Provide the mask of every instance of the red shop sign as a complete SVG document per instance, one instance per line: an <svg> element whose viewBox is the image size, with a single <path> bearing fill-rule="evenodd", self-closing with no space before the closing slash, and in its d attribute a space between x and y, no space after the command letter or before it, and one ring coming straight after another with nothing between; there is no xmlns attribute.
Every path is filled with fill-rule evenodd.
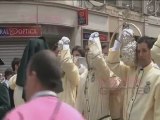
<svg viewBox="0 0 160 120"><path fill-rule="evenodd" d="M40 37L42 35L42 31L40 26L4 26L6 27L2 26L4 27L0 27L0 37Z"/></svg>
<svg viewBox="0 0 160 120"><path fill-rule="evenodd" d="M78 25L88 25L88 9L80 9L82 10L78 10Z"/></svg>

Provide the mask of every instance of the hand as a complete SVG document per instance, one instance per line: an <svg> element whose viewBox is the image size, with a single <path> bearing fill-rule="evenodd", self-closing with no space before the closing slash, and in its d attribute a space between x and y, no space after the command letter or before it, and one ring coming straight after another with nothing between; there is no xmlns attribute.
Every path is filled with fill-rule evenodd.
<svg viewBox="0 0 160 120"><path fill-rule="evenodd" d="M123 31L123 35L126 36L133 36L133 34L134 34L132 29L124 29Z"/></svg>
<svg viewBox="0 0 160 120"><path fill-rule="evenodd" d="M61 40L58 41L58 49L61 50L68 50L69 49L69 45L70 41L68 37L62 37Z"/></svg>
<svg viewBox="0 0 160 120"><path fill-rule="evenodd" d="M61 38L61 40L63 43L64 44L69 44L70 43L70 39L69 38L64 36L64 37Z"/></svg>
<svg viewBox="0 0 160 120"><path fill-rule="evenodd" d="M123 30L120 34L118 38L118 41L121 42L122 42L122 40L126 37L132 37L134 33L132 29L126 28L127 29L123 29Z"/></svg>
<svg viewBox="0 0 160 120"><path fill-rule="evenodd" d="M96 42L96 39L94 38L98 38L99 40L99 33L97 32L95 32L91 34L89 40L90 41Z"/></svg>
<svg viewBox="0 0 160 120"><path fill-rule="evenodd" d="M99 33L97 32L95 32L91 34L88 42L89 47L90 51L94 52L94 54L101 53L102 53L101 42L100 43ZM95 47L90 47L90 45L93 45L93 42Z"/></svg>

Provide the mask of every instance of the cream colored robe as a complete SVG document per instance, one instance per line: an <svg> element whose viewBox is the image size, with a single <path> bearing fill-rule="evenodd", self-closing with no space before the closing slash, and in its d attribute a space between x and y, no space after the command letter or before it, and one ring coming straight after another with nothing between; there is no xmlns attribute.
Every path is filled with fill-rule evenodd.
<svg viewBox="0 0 160 120"><path fill-rule="evenodd" d="M122 120L123 109L123 105L124 89L124 84L120 78L118 77L110 70L109 86L110 87L109 91L110 89L109 94L109 100L110 114L112 119L115 120ZM107 63L107 58L109 57L105 56L105 59Z"/></svg>
<svg viewBox="0 0 160 120"><path fill-rule="evenodd" d="M13 75L9 80L9 85L10 89L14 90L14 95L13 95L15 107L19 107L17 106L24 104L25 102L23 98L22 99L23 87L16 85L17 74Z"/></svg>
<svg viewBox="0 0 160 120"><path fill-rule="evenodd" d="M115 120L122 120L123 116L123 106L124 90L124 85L122 81L121 81L119 77L117 77L111 70L110 72L110 94L109 98L110 114L112 119Z"/></svg>
<svg viewBox="0 0 160 120"><path fill-rule="evenodd" d="M100 54L96 56L92 55L89 58L88 56L88 61L92 62L92 68L89 68L89 70L86 82L85 92L87 108L87 113L84 113L88 116L86 116L87 120L110 120L110 117L109 117L102 119L101 118L105 117L109 115L110 115L109 104L109 76L110 74L109 69L102 54ZM89 45L90 52L91 52L97 49L97 45L96 47L95 44L91 44L93 45Z"/></svg>
<svg viewBox="0 0 160 120"><path fill-rule="evenodd" d="M88 111L86 111L87 109L86 104L84 91L85 89L85 84L88 73L88 69L83 65L82 64L80 68L79 69L79 71L80 79L77 91L76 104L76 108L82 115L87 116L84 114Z"/></svg>
<svg viewBox="0 0 160 120"><path fill-rule="evenodd" d="M75 106L76 94L76 90L79 82L79 78L80 79L78 70L77 66L73 63L72 58L70 52L70 50L63 50L60 52L60 56L59 56L62 63L62 70L64 71L64 75L62 79L63 87L63 92L62 92L59 94L58 95L61 100L69 104L74 107Z"/></svg>
<svg viewBox="0 0 160 120"><path fill-rule="evenodd" d="M124 93L124 97L123 116L124 120L160 120L160 101L159 103L160 97L160 70L154 67L152 63L147 66L142 70L141 70L138 68L131 68L127 66L120 62L120 57L119 59L120 54L119 51L110 51L109 53L108 60L108 64L112 71L124 81L126 85Z"/></svg>
<svg viewBox="0 0 160 120"><path fill-rule="evenodd" d="M153 46L151 50L151 54L153 59L156 64L160 65L160 35L159 35L157 40Z"/></svg>
<svg viewBox="0 0 160 120"><path fill-rule="evenodd" d="M13 90L15 90L16 84L17 74L13 75L9 80L9 87Z"/></svg>

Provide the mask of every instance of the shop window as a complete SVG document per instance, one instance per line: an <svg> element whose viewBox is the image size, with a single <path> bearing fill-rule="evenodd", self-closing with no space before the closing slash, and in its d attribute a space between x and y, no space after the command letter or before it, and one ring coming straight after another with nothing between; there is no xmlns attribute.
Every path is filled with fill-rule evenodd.
<svg viewBox="0 0 160 120"><path fill-rule="evenodd" d="M92 32L87 31L83 33L83 47L87 52L88 48L88 40L90 36L90 35ZM100 37L101 45L107 44L108 46L108 34L107 33L103 33L99 32Z"/></svg>

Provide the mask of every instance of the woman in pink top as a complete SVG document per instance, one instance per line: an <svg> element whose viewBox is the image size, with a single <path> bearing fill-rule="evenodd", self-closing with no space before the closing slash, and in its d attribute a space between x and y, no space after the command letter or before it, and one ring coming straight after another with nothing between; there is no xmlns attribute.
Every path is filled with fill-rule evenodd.
<svg viewBox="0 0 160 120"><path fill-rule="evenodd" d="M54 52L52 52L48 50L44 50L34 55L29 63L27 71L27 79L25 87L26 95L26 97L28 101L27 103L23 105L18 107L9 113L7 115L4 119L5 120L84 120L82 116L75 109L68 105L60 101L57 97L56 93L63 91L62 87L61 76L61 72L60 65L57 59L53 53Z"/></svg>

